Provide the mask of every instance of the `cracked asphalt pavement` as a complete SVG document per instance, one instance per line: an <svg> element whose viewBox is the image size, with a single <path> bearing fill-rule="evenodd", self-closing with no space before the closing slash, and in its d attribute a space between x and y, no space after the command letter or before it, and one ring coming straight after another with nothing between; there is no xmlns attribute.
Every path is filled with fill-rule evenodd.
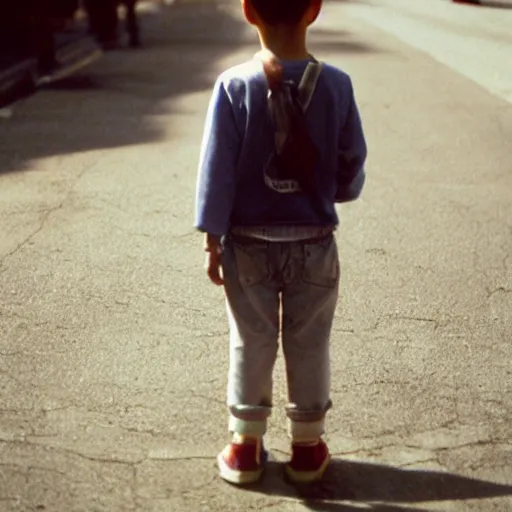
<svg viewBox="0 0 512 512"><path fill-rule="evenodd" d="M236 489L218 481L214 457L228 439L224 400L227 365L227 330L221 291L206 282L200 236L192 231L196 165L204 115L213 81L223 68L247 58L256 50L254 33L241 23L236 1L216 1L147 9L143 17L145 48L110 53L84 72L15 105L11 116L0 120L0 511L94 512L113 511L391 511L512 511L512 104L463 74L372 22L371 3L364 3L364 17L351 2L330 1L310 40L316 55L346 69L353 77L370 147L367 188L361 201L340 208L341 224L338 235L342 265L342 291L332 342L334 410L329 414L327 439L335 457L324 483L308 488L292 488L281 479L281 463L290 454L282 410L286 400L282 356L277 365L275 407L267 442L274 458L262 483L250 489Z"/></svg>

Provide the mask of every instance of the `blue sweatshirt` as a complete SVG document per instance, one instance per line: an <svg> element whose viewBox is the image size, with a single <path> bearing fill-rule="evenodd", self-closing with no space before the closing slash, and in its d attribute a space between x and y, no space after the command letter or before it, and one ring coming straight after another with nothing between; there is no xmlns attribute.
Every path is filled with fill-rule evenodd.
<svg viewBox="0 0 512 512"><path fill-rule="evenodd" d="M306 114L312 137L320 153L317 171L325 216L321 219L308 196L301 194L281 194L269 188L264 182L264 169L274 149L274 128L268 110L267 94L268 86L260 61L254 59L223 72L216 81L207 114L201 151L197 187L195 228L214 235L225 235L232 226L287 226L339 224L334 203L354 200L360 195L365 179L364 171L367 149L350 77L335 67L324 64L315 93ZM283 61L284 78L299 83L308 61Z"/></svg>

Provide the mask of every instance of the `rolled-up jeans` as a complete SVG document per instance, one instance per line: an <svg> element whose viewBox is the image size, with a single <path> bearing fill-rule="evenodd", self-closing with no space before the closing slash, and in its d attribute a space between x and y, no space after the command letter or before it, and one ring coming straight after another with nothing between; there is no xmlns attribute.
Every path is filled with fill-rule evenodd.
<svg viewBox="0 0 512 512"><path fill-rule="evenodd" d="M289 422L289 433L293 439L310 439L320 437L324 431L324 421L327 410L331 407L330 392L330 336L338 297L339 279L339 261L336 243L333 233L315 241L272 242L237 238L229 235L225 240L222 262L227 308L230 330L230 359L228 379L228 406L230 410L229 430L242 435L260 437L265 433L272 406L272 376L278 350L280 333L286 369L289 402L286 411Z"/></svg>

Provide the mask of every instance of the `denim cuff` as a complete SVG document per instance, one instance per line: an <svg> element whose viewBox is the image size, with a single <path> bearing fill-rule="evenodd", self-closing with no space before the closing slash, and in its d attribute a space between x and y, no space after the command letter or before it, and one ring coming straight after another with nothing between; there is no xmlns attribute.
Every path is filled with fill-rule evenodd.
<svg viewBox="0 0 512 512"><path fill-rule="evenodd" d="M286 408L286 413L288 418L293 421L298 422L316 422L321 420L326 416L327 411L331 409L333 404L330 399L323 408L307 409L301 409L293 404L289 404Z"/></svg>

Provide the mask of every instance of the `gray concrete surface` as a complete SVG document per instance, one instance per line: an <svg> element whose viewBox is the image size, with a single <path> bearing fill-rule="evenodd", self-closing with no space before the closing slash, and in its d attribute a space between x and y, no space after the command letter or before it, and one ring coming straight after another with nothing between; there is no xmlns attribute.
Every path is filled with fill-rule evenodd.
<svg viewBox="0 0 512 512"><path fill-rule="evenodd" d="M409 44L427 53L437 60L483 86L495 95L512 102L512 29L512 9L487 5L458 4L447 0L368 0L364 2L350 2L347 7L351 13L389 32Z"/></svg>
<svg viewBox="0 0 512 512"><path fill-rule="evenodd" d="M342 208L339 240L343 271L342 295L332 340L334 408L329 418L327 439L336 458L323 484L303 490L283 483L280 464L289 454L283 410L286 399L281 358L277 370L275 410L267 442L275 460L262 484L248 490L235 489L217 480L214 457L228 439L224 402L227 345L222 292L209 285L204 275L200 237L191 229L198 145L212 82L220 70L250 56L256 49L252 32L240 23L235 3L180 5L144 18L147 47L139 51L111 53L81 75L16 105L12 117L0 120L0 511L139 511L357 511L512 511L512 347L512 198L511 104L365 20L346 2L330 2L311 39L316 55L346 69L353 76L370 146L367 189L361 201Z"/></svg>

